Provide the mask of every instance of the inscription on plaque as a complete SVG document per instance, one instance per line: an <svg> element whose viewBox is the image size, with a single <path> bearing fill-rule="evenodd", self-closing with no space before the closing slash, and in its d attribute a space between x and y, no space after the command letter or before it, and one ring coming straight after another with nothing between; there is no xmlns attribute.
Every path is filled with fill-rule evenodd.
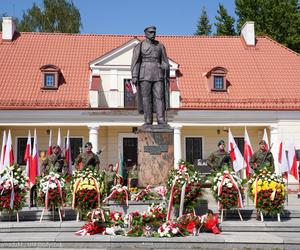
<svg viewBox="0 0 300 250"><path fill-rule="evenodd" d="M147 152L151 154L152 155L158 155L162 153L163 152L168 152L168 145L160 145L158 146L144 146L144 152Z"/></svg>

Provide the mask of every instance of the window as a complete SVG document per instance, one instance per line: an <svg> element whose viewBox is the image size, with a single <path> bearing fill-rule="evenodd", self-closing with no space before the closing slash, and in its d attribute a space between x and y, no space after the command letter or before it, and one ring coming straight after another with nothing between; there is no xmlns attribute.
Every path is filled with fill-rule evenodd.
<svg viewBox="0 0 300 250"><path fill-rule="evenodd" d="M24 156L27 144L27 139L29 138L25 137L21 137L17 138L17 163L20 165L26 165L26 162L24 160ZM33 140L35 139L31 138L31 145L33 145Z"/></svg>
<svg viewBox="0 0 300 250"><path fill-rule="evenodd" d="M124 107L127 108L135 108L136 106L136 95L134 90L135 86L134 87L130 79L124 79Z"/></svg>
<svg viewBox="0 0 300 250"><path fill-rule="evenodd" d="M221 91L226 92L227 90L228 85L230 85L229 81L226 78L226 76L228 72L228 70L222 67L215 67L208 72L205 75L207 79L208 86L211 91Z"/></svg>
<svg viewBox="0 0 300 250"><path fill-rule="evenodd" d="M202 159L202 138L198 137L189 137L185 139L186 149L186 161L187 161L193 164L197 164L198 160L198 159Z"/></svg>
<svg viewBox="0 0 300 250"><path fill-rule="evenodd" d="M74 163L75 158L79 155L82 150L83 144L83 140L82 138L78 138L70 137L71 152L71 156L72 166ZM66 144L66 139L68 138L65 138L65 146Z"/></svg>
<svg viewBox="0 0 300 250"><path fill-rule="evenodd" d="M217 90L223 90L224 88L224 77L222 76L214 76L214 89Z"/></svg>
<svg viewBox="0 0 300 250"><path fill-rule="evenodd" d="M45 89L56 89L60 86L58 85L64 83L64 79L59 68L57 66L53 65L45 65L40 68L40 69L42 73L42 88Z"/></svg>
<svg viewBox="0 0 300 250"><path fill-rule="evenodd" d="M53 74L46 74L44 75L45 77L44 86L47 87L55 87L55 75Z"/></svg>
<svg viewBox="0 0 300 250"><path fill-rule="evenodd" d="M244 138L242 137L235 137L234 139L237 145L237 146L243 156L244 150Z"/></svg>

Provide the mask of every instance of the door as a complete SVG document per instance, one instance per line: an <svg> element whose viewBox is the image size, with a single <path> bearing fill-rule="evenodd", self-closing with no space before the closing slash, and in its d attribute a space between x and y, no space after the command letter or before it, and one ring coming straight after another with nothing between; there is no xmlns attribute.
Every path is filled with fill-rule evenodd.
<svg viewBox="0 0 300 250"><path fill-rule="evenodd" d="M137 164L137 152L138 154L137 147L137 138L130 138L126 137L128 138L123 138L123 156L125 168L127 168L127 169L131 167L135 164Z"/></svg>

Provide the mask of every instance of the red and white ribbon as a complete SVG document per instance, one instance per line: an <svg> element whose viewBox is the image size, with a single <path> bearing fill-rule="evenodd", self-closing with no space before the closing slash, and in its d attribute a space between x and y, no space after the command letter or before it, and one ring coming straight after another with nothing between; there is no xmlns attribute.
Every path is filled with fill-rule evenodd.
<svg viewBox="0 0 300 250"><path fill-rule="evenodd" d="M223 177L220 184L218 186L218 196L221 196L223 191L222 188L224 184L225 179L228 178L232 184L235 189L237 190L238 194L238 208L242 208L243 206L242 201L242 197L237 183L234 179L231 174L227 173L224 173ZM222 209L220 202L219 200L218 202L218 208L221 209Z"/></svg>
<svg viewBox="0 0 300 250"><path fill-rule="evenodd" d="M128 193L126 189L122 188L122 191L118 191L117 189L114 189L110 195L103 200L103 203L105 203L109 200L112 199L113 195L116 194L120 193L124 193L126 197L126 205L128 208Z"/></svg>

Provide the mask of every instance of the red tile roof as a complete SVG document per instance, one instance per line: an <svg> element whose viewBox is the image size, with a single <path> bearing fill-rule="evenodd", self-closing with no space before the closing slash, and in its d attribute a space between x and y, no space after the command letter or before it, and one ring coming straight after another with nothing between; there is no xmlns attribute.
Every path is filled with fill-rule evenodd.
<svg viewBox="0 0 300 250"><path fill-rule="evenodd" d="M257 43L255 47L246 47L240 37L192 36L158 36L158 40L165 44L169 57L180 64L180 76L178 81L183 109L265 109L278 110L285 109L300 110L300 58L298 54L286 48L267 37L257 37ZM79 34L33 33L25 32L12 42L4 42L0 40L0 109L36 109L40 108L69 109L82 109L89 108L88 92L89 88L89 76L90 72L88 63L133 39L135 36L123 35L89 35ZM58 90L41 90L41 76L40 67L47 64L52 64L60 68L65 80L65 84L61 85ZM227 80L231 83L227 92L210 92L204 74L216 66L220 66L228 69ZM141 35L138 39L144 39Z"/></svg>

